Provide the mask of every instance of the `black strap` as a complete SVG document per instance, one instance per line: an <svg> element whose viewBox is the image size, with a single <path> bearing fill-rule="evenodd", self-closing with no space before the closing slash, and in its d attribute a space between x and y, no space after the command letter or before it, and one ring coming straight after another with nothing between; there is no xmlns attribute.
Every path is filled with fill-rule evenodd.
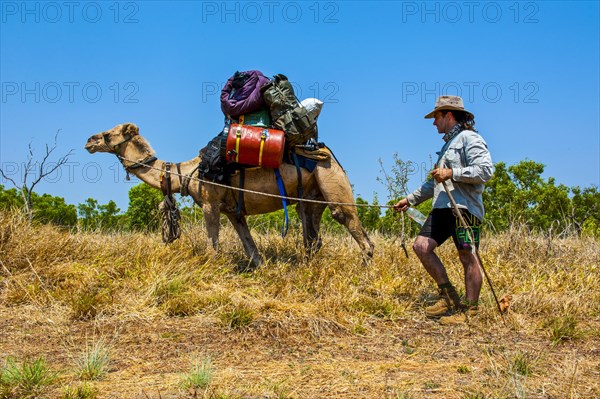
<svg viewBox="0 0 600 399"><path fill-rule="evenodd" d="M280 195L282 196L282 204L284 212L284 223L282 227L282 238L285 238L289 227L289 216L287 208L288 201L286 200L287 194L280 172L278 168L274 169L276 181Z"/></svg>
<svg viewBox="0 0 600 399"><path fill-rule="evenodd" d="M241 189L238 192L238 202L236 212L236 216L238 220L240 220L242 216L242 211L244 208L244 193ZM245 169L241 167L240 172L240 177L239 188L244 188L245 174Z"/></svg>
<svg viewBox="0 0 600 399"><path fill-rule="evenodd" d="M292 152L292 157L294 164L296 168L298 181L298 198L303 198L302 176L301 170L296 152ZM303 202L301 201L300 200L298 205L301 209L302 211L303 206Z"/></svg>
<svg viewBox="0 0 600 399"><path fill-rule="evenodd" d="M200 164L198 164L190 173L184 176L181 183L181 187L180 192L181 196L185 196L189 195L189 185L192 178L196 170L200 171ZM199 171L198 179L202 178L201 177Z"/></svg>
<svg viewBox="0 0 600 399"><path fill-rule="evenodd" d="M165 164L166 174L165 172L166 184L166 194L164 195L171 196L172 191L171 182L171 178L170 169L172 164L170 162L166 162Z"/></svg>
<svg viewBox="0 0 600 399"><path fill-rule="evenodd" d="M138 162L136 162L131 165L126 167L126 170L136 169L141 167L146 166L151 163L157 160L157 157L155 156L150 156L150 157ZM122 159L121 162L123 162Z"/></svg>

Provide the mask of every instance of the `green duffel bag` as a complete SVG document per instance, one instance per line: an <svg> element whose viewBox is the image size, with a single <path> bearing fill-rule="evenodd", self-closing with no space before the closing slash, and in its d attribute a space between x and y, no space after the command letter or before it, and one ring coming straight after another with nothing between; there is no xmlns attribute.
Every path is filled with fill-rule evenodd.
<svg viewBox="0 0 600 399"><path fill-rule="evenodd" d="M286 144L290 146L301 145L305 144L310 138L316 138L316 124L314 120L303 107L300 105L282 114L275 122L274 125L285 132Z"/></svg>
<svg viewBox="0 0 600 399"><path fill-rule="evenodd" d="M300 103L296 97L291 84L285 75L278 74L267 84L262 87L261 90L265 102L269 107L274 126L279 129L284 130L287 146L291 146L304 144L308 139L316 137L316 120Z"/></svg>

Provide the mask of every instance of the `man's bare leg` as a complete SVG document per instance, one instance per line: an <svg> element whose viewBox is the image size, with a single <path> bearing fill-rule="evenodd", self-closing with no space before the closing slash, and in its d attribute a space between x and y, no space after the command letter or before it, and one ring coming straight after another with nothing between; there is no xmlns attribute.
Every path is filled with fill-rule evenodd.
<svg viewBox="0 0 600 399"><path fill-rule="evenodd" d="M462 264L463 264L465 276L465 289L466 293L465 298L470 304L477 304L479 297L482 284L482 276L479 264L476 255L467 250L459 250L459 257Z"/></svg>
<svg viewBox="0 0 600 399"><path fill-rule="evenodd" d="M449 284L449 279L445 268L441 261L434 251L437 246L436 241L430 238L418 235L413 245L413 249L428 273L435 281L438 285Z"/></svg>

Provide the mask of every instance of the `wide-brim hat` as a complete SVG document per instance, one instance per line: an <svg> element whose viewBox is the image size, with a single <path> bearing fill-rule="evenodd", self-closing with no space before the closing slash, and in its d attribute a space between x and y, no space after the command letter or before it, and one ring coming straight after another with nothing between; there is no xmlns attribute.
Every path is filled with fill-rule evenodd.
<svg viewBox="0 0 600 399"><path fill-rule="evenodd" d="M471 118L469 119L474 119L474 114L466 110L464 106L462 98L458 96L452 96L444 95L439 97L436 102L435 109L423 117L427 119L433 118L436 112L445 110L465 112Z"/></svg>

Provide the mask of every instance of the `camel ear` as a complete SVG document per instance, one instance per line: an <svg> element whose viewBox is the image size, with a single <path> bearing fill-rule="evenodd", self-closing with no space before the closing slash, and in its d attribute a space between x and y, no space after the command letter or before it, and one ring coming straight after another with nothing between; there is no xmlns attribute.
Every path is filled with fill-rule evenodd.
<svg viewBox="0 0 600 399"><path fill-rule="evenodd" d="M135 136L139 134L139 129L136 125L131 123L128 123L123 126L123 132L124 136L128 136L131 137Z"/></svg>

